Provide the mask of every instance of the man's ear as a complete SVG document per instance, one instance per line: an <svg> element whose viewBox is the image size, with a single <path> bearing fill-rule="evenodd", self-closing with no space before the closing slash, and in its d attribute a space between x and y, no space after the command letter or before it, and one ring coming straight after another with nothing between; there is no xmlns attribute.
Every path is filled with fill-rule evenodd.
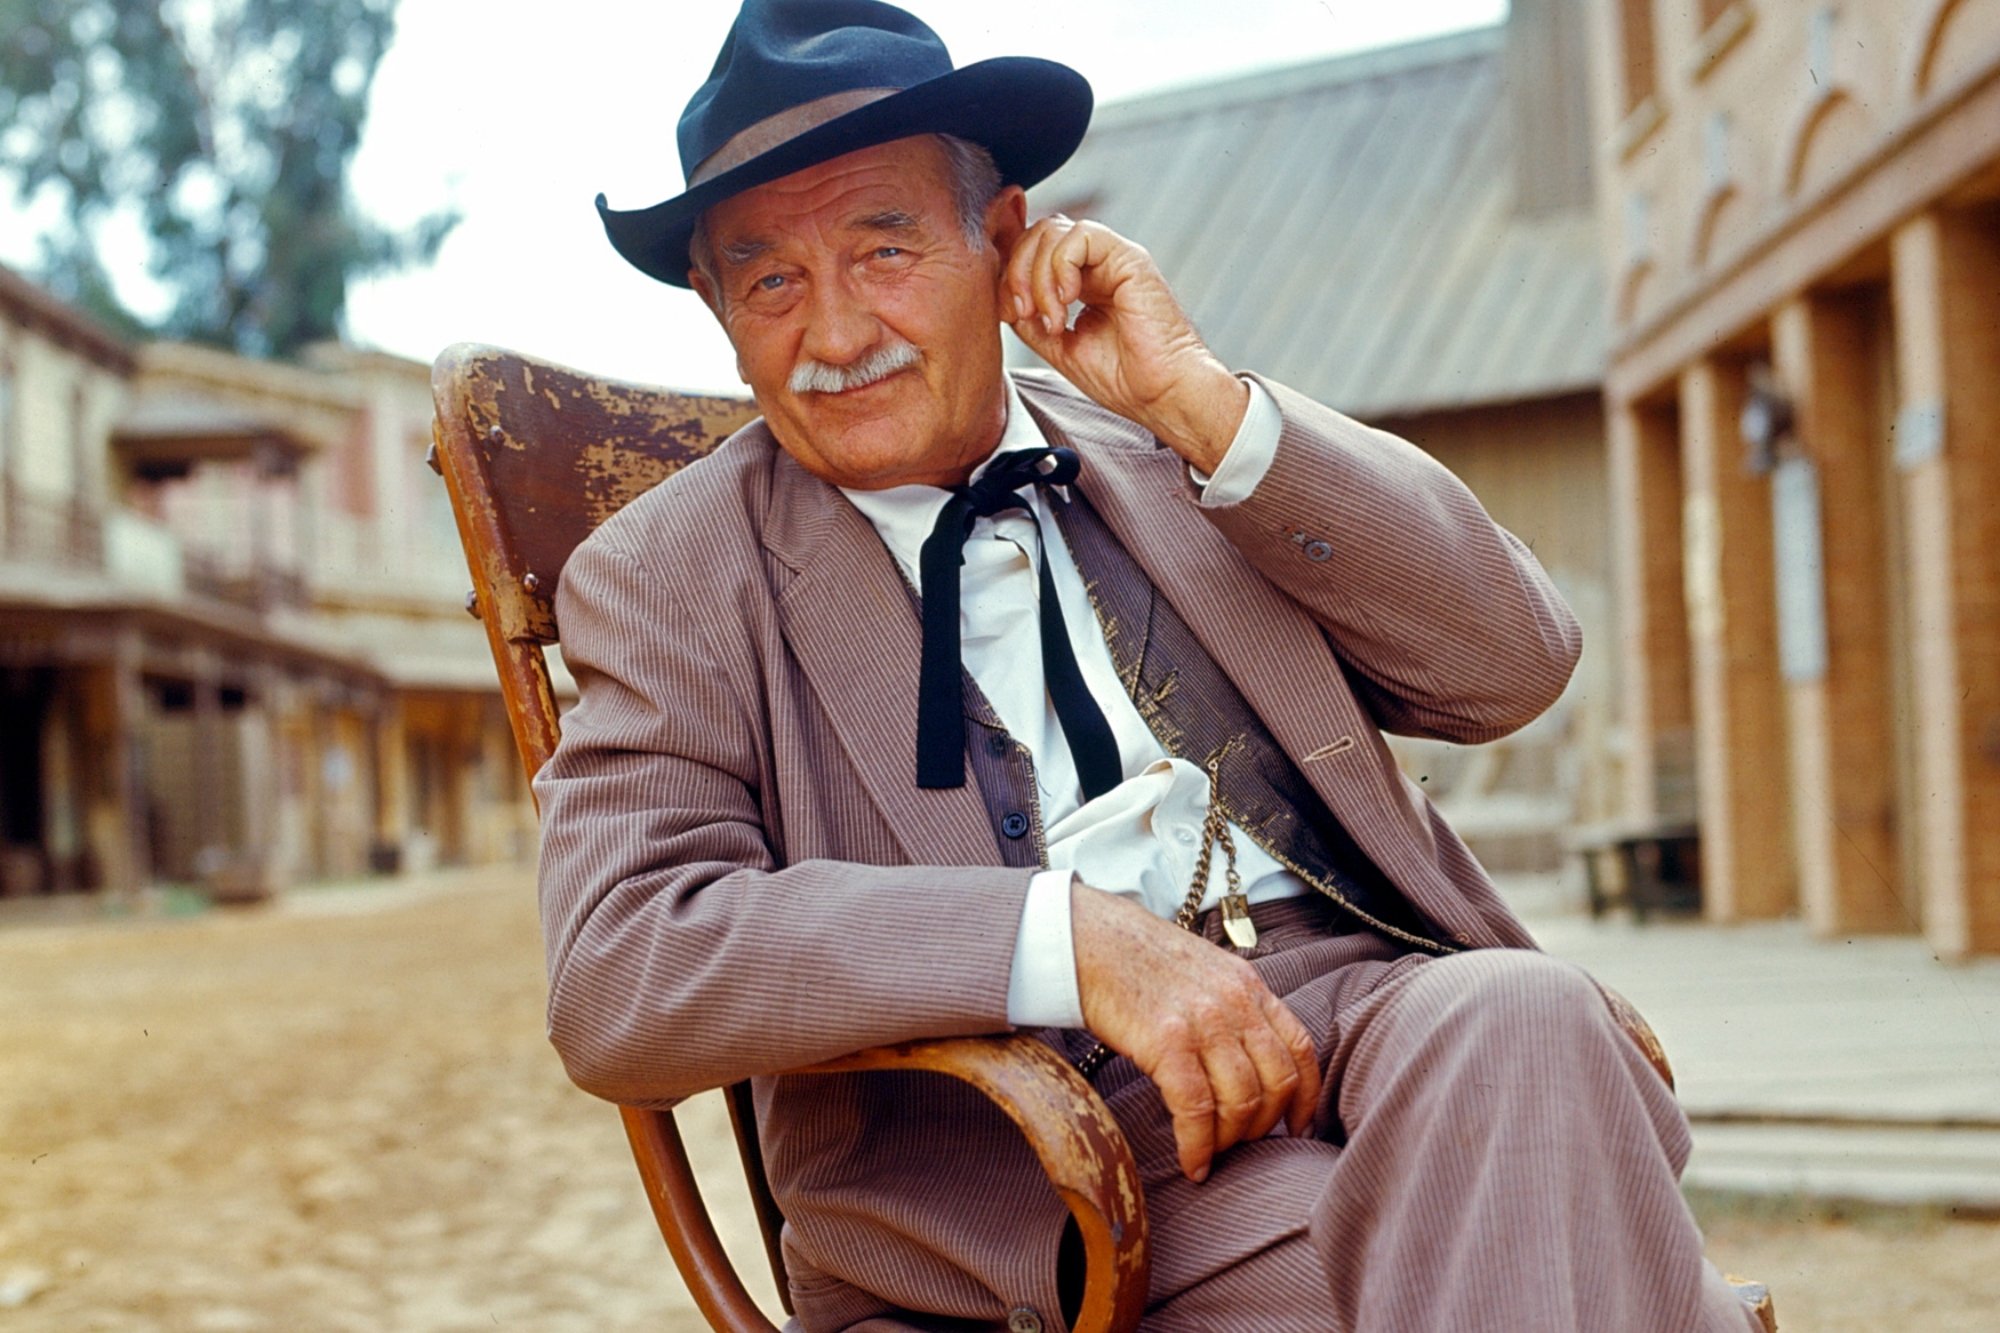
<svg viewBox="0 0 2000 1333"><path fill-rule="evenodd" d="M988 206L985 219L985 233L989 241L997 250L1001 266L1005 266L1027 228L1026 198L1023 189L1015 184L1004 188Z"/></svg>

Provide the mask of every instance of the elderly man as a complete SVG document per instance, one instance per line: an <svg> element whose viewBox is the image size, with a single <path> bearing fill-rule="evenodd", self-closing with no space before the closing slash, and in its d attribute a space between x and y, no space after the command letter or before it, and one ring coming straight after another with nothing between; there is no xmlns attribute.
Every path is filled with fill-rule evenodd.
<svg viewBox="0 0 2000 1333"><path fill-rule="evenodd" d="M652 277L696 289L727 333L763 418L626 509L574 555L557 598L567 656L583 695L541 777L551 1034L576 1082L611 1100L656 1105L751 1076L802 1328L1062 1328L1076 1289L1064 1209L1001 1114L965 1087L926 1075L776 1076L848 1050L919 1037L1036 1029L1095 1080L1139 1159L1155 1236L1148 1330L1726 1330L1758 1327L1710 1266L1675 1182L1689 1144L1682 1113L1586 976L1538 954L1475 860L1388 756L1383 729L1479 743L1519 727L1558 697L1580 648L1573 619L1529 553L1421 451L1220 362L1204 345L1145 250L1099 225L1053 216L1030 225L1023 191L1073 151L1091 110L1081 77L1043 60L996 60L955 70L929 28L873 0L749 0L679 128L688 191L646 211L602 212L614 246ZM1005 374L1003 323L1060 374Z"/></svg>

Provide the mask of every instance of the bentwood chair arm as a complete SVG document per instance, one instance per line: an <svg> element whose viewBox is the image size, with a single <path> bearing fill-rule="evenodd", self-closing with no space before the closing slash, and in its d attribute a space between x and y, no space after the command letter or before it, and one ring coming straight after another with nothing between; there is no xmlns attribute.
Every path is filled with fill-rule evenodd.
<svg viewBox="0 0 2000 1333"><path fill-rule="evenodd" d="M924 1040L866 1050L796 1072L837 1074L876 1070L924 1070L960 1079L980 1090L1009 1116L1025 1137L1080 1230L1086 1255L1085 1289L1074 1333L1131 1333L1138 1325L1148 1288L1147 1222L1136 1164L1107 1107L1078 1072L1041 1042L1023 1036ZM622 1108L624 1121L655 1216L678 1268L711 1326L729 1333L771 1333L774 1327L755 1305L723 1249L700 1194L671 1113Z"/></svg>
<svg viewBox="0 0 2000 1333"><path fill-rule="evenodd" d="M924 1041L874 1048L816 1066L810 1072L917 1069L948 1075L973 1085L1004 1111L1022 1133L1080 1229L1086 1256L1086 1283L1074 1333L1128 1333L1137 1328L1149 1286L1147 1223L1139 1174L1130 1149L1104 1102L1078 1071L1046 1045L1029 1037L1011 1036Z"/></svg>

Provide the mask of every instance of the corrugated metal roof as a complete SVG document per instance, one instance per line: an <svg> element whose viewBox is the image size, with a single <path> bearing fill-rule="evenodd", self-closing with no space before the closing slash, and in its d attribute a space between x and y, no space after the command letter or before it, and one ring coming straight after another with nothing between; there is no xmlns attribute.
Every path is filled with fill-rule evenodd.
<svg viewBox="0 0 2000 1333"><path fill-rule="evenodd" d="M1514 119L1504 97L1504 29L1496 27L1148 97L1103 108L1074 159L1030 196L1036 211L1080 209L1149 247L1217 354L1234 367L1259 370L1348 412L1378 416L1551 395L1600 385L1608 342L1595 222L1588 210L1528 215L1515 209Z"/></svg>

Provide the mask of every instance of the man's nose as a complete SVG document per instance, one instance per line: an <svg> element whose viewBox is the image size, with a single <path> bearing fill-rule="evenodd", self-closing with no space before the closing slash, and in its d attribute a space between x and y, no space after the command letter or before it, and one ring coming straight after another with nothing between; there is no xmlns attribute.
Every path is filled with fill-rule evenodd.
<svg viewBox="0 0 2000 1333"><path fill-rule="evenodd" d="M881 338L881 326L871 307L845 282L834 281L814 284L808 315L808 323L802 353L827 365L844 366L873 350Z"/></svg>

